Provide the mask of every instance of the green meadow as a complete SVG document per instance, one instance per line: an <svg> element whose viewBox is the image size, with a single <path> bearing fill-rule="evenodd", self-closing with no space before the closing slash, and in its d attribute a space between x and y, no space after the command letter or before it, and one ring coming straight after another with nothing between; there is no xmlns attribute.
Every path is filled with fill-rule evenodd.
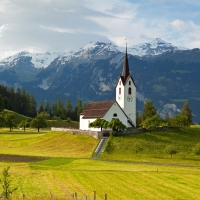
<svg viewBox="0 0 200 200"><path fill-rule="evenodd" d="M36 162L22 162L0 161L0 171L9 166L12 181L12 185L18 187L17 191L12 195L12 199L73 199L72 195L75 191L80 199L93 199L95 190L97 195L97 200L103 200L106 193L107 199L117 200L142 199L148 200L157 199L199 199L200 193L200 156L194 154L193 149L196 144L200 142L200 128L196 126L179 131L150 132L116 137L109 139L109 145L99 158L92 158L92 154L98 144L99 141L91 137L81 135L59 132L52 132L48 130L43 130L39 133L33 129L29 129L25 132L15 129L11 132L6 129L0 129L0 154L7 155L35 156L34 157L44 158L44 160ZM165 148L172 143L177 149L177 153L171 157L165 152ZM136 143L140 148L136 155L135 148Z"/></svg>

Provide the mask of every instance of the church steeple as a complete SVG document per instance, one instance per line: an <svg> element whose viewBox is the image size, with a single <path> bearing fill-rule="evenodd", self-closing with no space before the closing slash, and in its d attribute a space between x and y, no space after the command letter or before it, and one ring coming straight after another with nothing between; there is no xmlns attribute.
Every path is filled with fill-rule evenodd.
<svg viewBox="0 0 200 200"><path fill-rule="evenodd" d="M124 59L124 63L122 73L121 77L122 76L124 80L124 84L126 82L127 78L130 74L129 67L128 59L127 48L127 42L126 45L126 51Z"/></svg>

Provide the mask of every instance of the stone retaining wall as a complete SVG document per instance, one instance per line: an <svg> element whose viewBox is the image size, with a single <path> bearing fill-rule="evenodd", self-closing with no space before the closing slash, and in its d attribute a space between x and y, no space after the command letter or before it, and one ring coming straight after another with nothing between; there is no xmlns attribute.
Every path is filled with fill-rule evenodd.
<svg viewBox="0 0 200 200"><path fill-rule="evenodd" d="M100 139L103 138L103 132L93 131L85 130L75 129L56 127L51 127L51 131L66 132L73 134L80 134L87 135L91 136L96 139ZM132 129L134 130L129 130L118 132L117 136L118 135L123 135L127 134L140 133L144 131L137 129Z"/></svg>
<svg viewBox="0 0 200 200"><path fill-rule="evenodd" d="M103 137L103 133L102 132L94 131L82 130L78 129L62 128L55 127L51 127L51 131L66 132L74 134L82 134L91 136L96 139L101 139Z"/></svg>

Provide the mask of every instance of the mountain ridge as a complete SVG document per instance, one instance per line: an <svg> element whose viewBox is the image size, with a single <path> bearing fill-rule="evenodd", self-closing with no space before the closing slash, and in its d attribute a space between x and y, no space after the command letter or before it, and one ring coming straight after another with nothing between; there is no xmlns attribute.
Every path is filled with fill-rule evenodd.
<svg viewBox="0 0 200 200"><path fill-rule="evenodd" d="M32 62L30 56L21 56L20 59L15 58L15 66L9 67L9 62L6 68L0 70L0 83L6 85L16 87L24 87L28 92L33 94L36 98L37 102L56 101L59 96L63 102L69 99L73 102L78 98L85 102L107 100L115 99L115 87L117 79L120 76L124 60L124 48L122 53L117 46L110 43L96 42L98 43L91 43L81 48L76 52L69 54L67 53L61 54L51 61L47 67L41 67L35 68ZM199 96L200 90L198 86L200 67L200 50L196 48L191 50L181 50L168 43L164 42L163 40L157 39L148 48L156 50L151 56L147 55L143 56L133 55L128 52L130 70L137 87L137 109L142 112L145 99L151 99L157 108L163 118L167 111L171 116L176 113L179 112L185 100L189 100L194 116L195 122L200 122L200 100ZM157 43L160 45L158 49Z"/></svg>

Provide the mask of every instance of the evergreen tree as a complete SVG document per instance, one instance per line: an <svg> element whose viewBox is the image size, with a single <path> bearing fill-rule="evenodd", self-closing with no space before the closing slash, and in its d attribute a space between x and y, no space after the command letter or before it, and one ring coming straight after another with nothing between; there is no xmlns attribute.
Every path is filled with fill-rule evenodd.
<svg viewBox="0 0 200 200"><path fill-rule="evenodd" d="M37 104L35 99L33 95L31 95L29 99L29 111L28 116L32 117L36 117L37 114L36 109Z"/></svg>
<svg viewBox="0 0 200 200"><path fill-rule="evenodd" d="M188 101L186 101L183 106L182 111L181 109L181 114L185 115L186 117L187 115L188 121L191 125L192 123L192 110L190 109Z"/></svg>
<svg viewBox="0 0 200 200"><path fill-rule="evenodd" d="M4 125L5 121L4 117L4 113L2 113L4 112L0 113L0 127L2 128Z"/></svg>
<svg viewBox="0 0 200 200"><path fill-rule="evenodd" d="M79 117L81 112L82 112L83 108L81 100L77 99L76 101L76 105L74 109L74 120L79 121Z"/></svg>
<svg viewBox="0 0 200 200"><path fill-rule="evenodd" d="M37 113L39 114L45 111L44 110L43 104L44 103L40 102L40 105L39 105Z"/></svg>
<svg viewBox="0 0 200 200"><path fill-rule="evenodd" d="M69 99L66 101L66 117L72 119L73 119L73 108Z"/></svg>
<svg viewBox="0 0 200 200"><path fill-rule="evenodd" d="M57 114L56 115L60 117L62 119L66 119L66 112L63 104L60 99L60 97L58 98L57 107Z"/></svg>
<svg viewBox="0 0 200 200"><path fill-rule="evenodd" d="M45 105L44 111L49 114L50 118L52 114L51 112L51 108L50 105L48 101L47 102L46 100Z"/></svg>
<svg viewBox="0 0 200 200"><path fill-rule="evenodd" d="M2 95L0 93L0 111L1 113L4 109L4 101Z"/></svg>
<svg viewBox="0 0 200 200"><path fill-rule="evenodd" d="M153 117L155 115L157 115L157 111L156 108L150 100L147 100L144 105L144 113L143 111L142 121L146 120L145 119Z"/></svg>
<svg viewBox="0 0 200 200"><path fill-rule="evenodd" d="M136 126L139 127L142 121L142 118L137 109L136 114Z"/></svg>
<svg viewBox="0 0 200 200"><path fill-rule="evenodd" d="M56 116L57 112L57 105L53 100L52 105L52 112L53 116Z"/></svg>

